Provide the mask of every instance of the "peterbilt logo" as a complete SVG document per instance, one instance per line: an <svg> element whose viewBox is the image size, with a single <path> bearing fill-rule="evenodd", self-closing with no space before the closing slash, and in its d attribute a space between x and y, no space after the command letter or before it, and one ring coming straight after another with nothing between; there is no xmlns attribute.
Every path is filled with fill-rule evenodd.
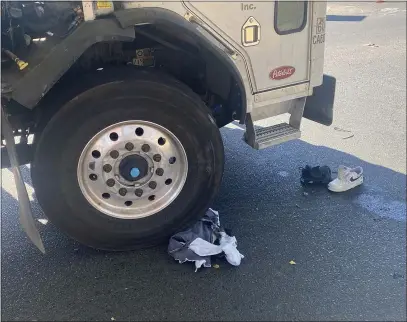
<svg viewBox="0 0 407 322"><path fill-rule="evenodd" d="M291 66L282 66L272 70L269 75L270 79L277 80L279 80L284 79L289 77L295 73L295 68Z"/></svg>

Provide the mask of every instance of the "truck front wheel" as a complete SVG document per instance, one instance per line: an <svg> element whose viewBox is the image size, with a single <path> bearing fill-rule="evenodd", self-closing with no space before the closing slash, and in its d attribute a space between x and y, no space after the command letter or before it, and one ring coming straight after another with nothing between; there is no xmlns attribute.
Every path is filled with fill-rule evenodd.
<svg viewBox="0 0 407 322"><path fill-rule="evenodd" d="M170 78L140 71L131 77L120 78L100 84L85 91L64 105L49 122L39 138L32 168L32 178L38 200L48 218L63 231L83 244L96 248L110 250L123 250L154 245L196 220L203 214L215 196L222 178L224 158L222 139L211 113L197 95L184 85Z"/></svg>

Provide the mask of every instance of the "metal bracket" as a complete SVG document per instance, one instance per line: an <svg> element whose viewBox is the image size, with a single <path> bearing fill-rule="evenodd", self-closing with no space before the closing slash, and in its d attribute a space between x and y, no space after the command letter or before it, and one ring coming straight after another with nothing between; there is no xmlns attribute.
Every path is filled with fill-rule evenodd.
<svg viewBox="0 0 407 322"><path fill-rule="evenodd" d="M250 113L248 113L245 120L246 130L244 134L244 138L247 143L251 146L255 146L256 136L254 125L254 121Z"/></svg>
<svg viewBox="0 0 407 322"><path fill-rule="evenodd" d="M300 127L303 114L306 100L306 97L301 97L303 98L298 98L294 100L294 103L292 107L289 112L290 114L289 125L296 129L300 130Z"/></svg>
<svg viewBox="0 0 407 322"><path fill-rule="evenodd" d="M15 144L12 129L2 105L1 107L2 132L6 142L6 146L11 164L11 168L14 178L17 190L19 205L19 218L22 226L27 235L37 248L43 253L45 253L45 249L39 233L35 224L28 195L18 164Z"/></svg>

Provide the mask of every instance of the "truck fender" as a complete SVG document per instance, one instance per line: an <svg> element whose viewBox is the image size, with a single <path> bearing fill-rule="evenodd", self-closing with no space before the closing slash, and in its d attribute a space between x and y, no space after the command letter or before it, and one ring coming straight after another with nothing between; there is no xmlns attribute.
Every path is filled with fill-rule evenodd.
<svg viewBox="0 0 407 322"><path fill-rule="evenodd" d="M113 19L103 19L83 23L71 34L54 47L50 52L40 63L30 70L27 73L14 87L11 98L27 108L33 109L41 99L53 86L69 69L82 54L91 46L99 42L116 40L121 41L133 41L135 37L133 28L121 28L119 24Z"/></svg>
<svg viewBox="0 0 407 322"><path fill-rule="evenodd" d="M242 78L238 70L227 53L222 50L207 38L198 30L196 25L170 10L161 8L136 8L117 11L111 17L84 22L77 29L54 48L42 62L29 71L14 88L11 98L29 109L33 109L41 99L87 49L96 43L106 41L125 41L132 42L135 38L135 27L149 24L162 25L174 35L181 34L187 35L196 41L197 45L203 47L212 54L225 66L232 76L240 92L240 102L236 102L241 123L246 115L246 94Z"/></svg>

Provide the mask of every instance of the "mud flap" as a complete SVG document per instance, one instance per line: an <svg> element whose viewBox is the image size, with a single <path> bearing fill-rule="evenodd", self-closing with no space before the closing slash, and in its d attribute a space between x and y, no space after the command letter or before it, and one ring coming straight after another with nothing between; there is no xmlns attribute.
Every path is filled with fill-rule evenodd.
<svg viewBox="0 0 407 322"><path fill-rule="evenodd" d="M2 107L1 110L2 133L6 142L6 146L10 160L11 168L14 178L17 190L19 205L19 216L20 222L24 230L30 239L41 252L45 254L45 249L39 233L36 227L32 212L28 194L26 190L18 164L14 138L11 126Z"/></svg>
<svg viewBox="0 0 407 322"><path fill-rule="evenodd" d="M336 84L336 80L334 77L327 75L323 75L323 84L313 89L313 95L307 97L306 103L304 109L303 117L324 125L328 126L332 124L333 120L333 112L335 93Z"/></svg>

